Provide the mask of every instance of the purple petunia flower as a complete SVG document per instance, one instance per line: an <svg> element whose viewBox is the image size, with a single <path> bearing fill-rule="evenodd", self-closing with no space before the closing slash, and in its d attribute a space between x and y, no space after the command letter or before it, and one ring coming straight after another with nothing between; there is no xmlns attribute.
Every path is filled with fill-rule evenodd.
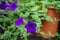
<svg viewBox="0 0 60 40"><path fill-rule="evenodd" d="M2 30L0 27L0 32L1 34Z"/></svg>
<svg viewBox="0 0 60 40"><path fill-rule="evenodd" d="M25 27L27 30L27 32L36 32L36 28L37 26L35 22L29 21L28 22L25 26Z"/></svg>
<svg viewBox="0 0 60 40"><path fill-rule="evenodd" d="M6 2L4 1L2 1L1 5L0 3L0 8L1 10L5 10L8 6Z"/></svg>
<svg viewBox="0 0 60 40"><path fill-rule="evenodd" d="M17 3L15 2L9 2L9 9L13 11L17 8Z"/></svg>
<svg viewBox="0 0 60 40"><path fill-rule="evenodd" d="M15 25L18 26L19 26L24 23L23 18L24 17L20 17L15 21Z"/></svg>
<svg viewBox="0 0 60 40"><path fill-rule="evenodd" d="M4 33L4 31L0 26L0 33Z"/></svg>

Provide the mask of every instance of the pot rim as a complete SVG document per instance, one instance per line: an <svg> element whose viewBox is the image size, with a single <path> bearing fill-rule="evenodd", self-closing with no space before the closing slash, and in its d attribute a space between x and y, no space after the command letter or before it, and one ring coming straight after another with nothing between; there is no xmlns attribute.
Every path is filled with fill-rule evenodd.
<svg viewBox="0 0 60 40"><path fill-rule="evenodd" d="M55 7L53 6L49 6L46 8L51 9L55 9Z"/></svg>

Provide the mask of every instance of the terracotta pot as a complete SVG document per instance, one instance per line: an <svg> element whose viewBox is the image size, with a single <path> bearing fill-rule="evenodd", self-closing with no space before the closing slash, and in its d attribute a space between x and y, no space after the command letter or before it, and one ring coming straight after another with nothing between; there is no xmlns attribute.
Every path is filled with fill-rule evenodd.
<svg viewBox="0 0 60 40"><path fill-rule="evenodd" d="M39 33L37 33L34 35L44 38L50 38L54 37L55 33L56 33L58 28L58 24L59 14L56 13L54 7L52 6L50 6L46 9L48 9L47 15L51 17L52 19L56 18L58 20L56 22L52 22L44 20L42 22L41 32L42 32L46 33L43 35ZM48 35L49 31L51 34L52 35Z"/></svg>

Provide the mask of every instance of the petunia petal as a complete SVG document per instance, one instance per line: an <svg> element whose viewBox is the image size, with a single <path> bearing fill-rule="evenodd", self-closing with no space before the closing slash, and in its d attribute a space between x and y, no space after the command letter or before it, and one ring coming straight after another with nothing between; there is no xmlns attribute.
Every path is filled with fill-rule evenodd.
<svg viewBox="0 0 60 40"><path fill-rule="evenodd" d="M25 26L25 27L27 30L27 32L36 32L36 26L37 26L35 22L29 21L28 22Z"/></svg>
<svg viewBox="0 0 60 40"><path fill-rule="evenodd" d="M23 18L24 17L20 17L15 21L15 25L18 26L19 26L24 23Z"/></svg>
<svg viewBox="0 0 60 40"><path fill-rule="evenodd" d="M0 33L3 34L4 32L4 31L0 26Z"/></svg>
<svg viewBox="0 0 60 40"><path fill-rule="evenodd" d="M8 6L6 2L5 1L2 1L1 5L0 3L0 10L5 10L7 7Z"/></svg>
<svg viewBox="0 0 60 40"><path fill-rule="evenodd" d="M10 2L9 5L9 9L13 11L17 8L17 3L15 2Z"/></svg>

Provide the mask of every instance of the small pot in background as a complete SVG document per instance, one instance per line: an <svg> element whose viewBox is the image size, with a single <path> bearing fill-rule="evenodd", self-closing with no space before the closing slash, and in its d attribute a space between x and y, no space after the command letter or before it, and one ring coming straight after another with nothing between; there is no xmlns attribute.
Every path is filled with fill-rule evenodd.
<svg viewBox="0 0 60 40"><path fill-rule="evenodd" d="M59 14L57 13L56 12L54 8L54 6L50 6L46 8L48 9L47 16L50 16L53 20L55 17L57 21L56 22L52 22L44 20L42 22L41 32L42 32L46 33L43 35L39 33L37 33L34 35L44 38L51 38L55 36L52 36L56 34L54 33L56 33L58 28L58 24ZM51 34L52 35L48 35L49 31Z"/></svg>

